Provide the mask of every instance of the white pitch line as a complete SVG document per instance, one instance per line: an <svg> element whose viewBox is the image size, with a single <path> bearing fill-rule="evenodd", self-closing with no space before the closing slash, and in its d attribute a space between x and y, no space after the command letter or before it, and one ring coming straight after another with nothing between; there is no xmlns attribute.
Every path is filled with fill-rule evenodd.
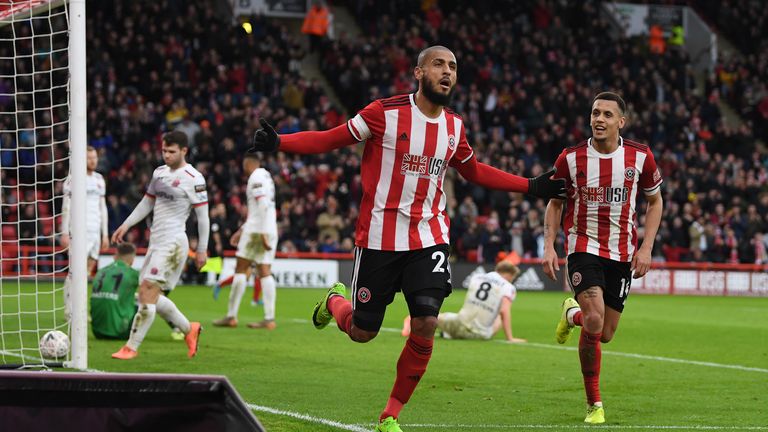
<svg viewBox="0 0 768 432"><path fill-rule="evenodd" d="M738 365L682 359L658 356L610 351L602 351L602 354L624 357L659 361L719 368L730 369L753 372L764 373L768 373L768 369ZM576 347L530 342L524 343L515 343L514 346L531 347L571 351L578 351ZM402 329L388 328L382 327L379 331L388 332L400 333ZM310 320L300 319L292 319L291 322L302 323L308 323ZM497 343L510 344L503 340L493 340Z"/></svg>
<svg viewBox="0 0 768 432"><path fill-rule="evenodd" d="M429 428L445 430L486 430L490 429L507 430L530 430L535 429L539 430L564 429L574 430L587 429L596 429L614 430L618 429L635 430L692 430L715 431L721 430L734 431L754 431L768 430L768 427L758 426L732 426L684 425L610 425L606 426L580 425L534 424L433 424L405 423L401 427L414 428ZM247 403L247 406L254 411L263 412L284 416L355 432L368 432L376 425L372 423L354 424L347 424L332 420L313 416L306 414Z"/></svg>
<svg viewBox="0 0 768 432"><path fill-rule="evenodd" d="M659 356L646 355L642 354L607 351L603 350L601 354L618 356L622 357L635 358L694 365L730 369L745 371L764 373L768 373L768 369L738 365L709 362L674 358ZM530 342L525 343L516 343L515 346L525 346L550 349L573 351L579 350L575 347ZM501 340L495 340L495 342L508 344L508 342Z"/></svg>
<svg viewBox="0 0 768 432"><path fill-rule="evenodd" d="M618 429L683 430L768 430L768 427L758 426L718 426L696 425L689 426L679 425L607 425L603 426L583 425L525 424L435 424L411 424L405 423L400 426L411 428L437 428L447 430L486 429L568 429L576 430L581 429L589 429L593 430L598 429L613 430Z"/></svg>
<svg viewBox="0 0 768 432"><path fill-rule="evenodd" d="M313 416L296 412L282 410L270 407L252 404L248 403L247 406L252 410L261 412L265 412L277 415L286 416L310 422L338 428L344 430L355 432L369 432L370 428L366 428L352 424L347 424L336 421Z"/></svg>

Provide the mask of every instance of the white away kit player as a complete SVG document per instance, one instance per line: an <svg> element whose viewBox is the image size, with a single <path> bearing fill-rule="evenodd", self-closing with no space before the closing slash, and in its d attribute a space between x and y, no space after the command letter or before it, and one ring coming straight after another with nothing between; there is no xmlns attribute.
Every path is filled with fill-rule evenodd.
<svg viewBox="0 0 768 432"><path fill-rule="evenodd" d="M271 266L274 261L278 238L275 202L275 185L269 172L261 166L259 153L249 153L244 156L243 169L248 178L246 191L248 210L247 220L243 225L232 237L230 243L237 246L236 260L236 268L229 299L227 316L212 323L216 326L236 327L239 307L244 292L252 263L255 263L262 289L264 306L264 321L247 324L251 328L260 328L272 330L276 327L275 318L276 284L271 272Z"/></svg>
<svg viewBox="0 0 768 432"><path fill-rule="evenodd" d="M86 186L86 219L87 245L88 256L87 261L89 275L94 274L98 261L100 250L109 248L108 225L108 217L105 197L106 187L103 176L95 170L98 164L98 151L93 147L88 145L86 165L87 169ZM64 195L62 205L62 217L61 222L62 233L60 239L60 245L65 248L69 247L71 222L70 214L71 198L71 177L67 177L63 186ZM71 283L71 278L68 274L64 282L65 314L68 320L71 313L70 295Z"/></svg>
<svg viewBox="0 0 768 432"><path fill-rule="evenodd" d="M521 272L517 266L506 260L501 260L496 266L495 271L473 276L470 281L464 304L458 313L447 312L438 314L438 326L443 337L453 339L490 339L503 327L506 341L516 343L526 342L525 339L515 338L512 331L511 318L511 306L516 297L516 288L512 283ZM402 335L407 336L410 332L410 322L406 317Z"/></svg>
<svg viewBox="0 0 768 432"><path fill-rule="evenodd" d="M139 308L133 322L129 342L111 357L125 360L135 358L138 354L137 350L147 333L157 313L170 324L183 332L188 349L188 357L196 355L201 327L200 322L190 322L170 299L162 295L160 291L171 291L178 282L188 255L189 247L186 231L186 222L191 209L195 209L199 238L195 261L198 269L206 263L209 232L208 202L205 179L199 172L184 160L188 150L187 136L178 130L164 134L162 145L163 158L166 164L155 170L144 197L124 223L113 234L112 241L119 243L130 228L153 212L153 220L150 230L149 246L140 275Z"/></svg>

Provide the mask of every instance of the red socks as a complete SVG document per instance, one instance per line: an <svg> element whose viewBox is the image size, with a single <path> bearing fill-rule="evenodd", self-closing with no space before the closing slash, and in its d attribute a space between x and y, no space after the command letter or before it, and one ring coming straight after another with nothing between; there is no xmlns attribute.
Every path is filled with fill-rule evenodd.
<svg viewBox="0 0 768 432"><path fill-rule="evenodd" d="M586 394L588 403L590 406L597 402L601 401L599 389L599 378L601 362L601 349L600 345L601 333L591 334L582 328L579 343L579 355ZM581 318L581 313L579 312L579 318Z"/></svg>
<svg viewBox="0 0 768 432"><path fill-rule="evenodd" d="M219 285L222 287L228 286L232 284L234 276L235 275L232 275L228 277L219 282Z"/></svg>
<svg viewBox="0 0 768 432"><path fill-rule="evenodd" d="M340 331L348 334L352 324L352 306L350 301L339 295L332 295L327 302L327 307L334 318Z"/></svg>
<svg viewBox="0 0 768 432"><path fill-rule="evenodd" d="M574 325L579 326L583 326L583 315L581 310L580 310L576 312L575 312L572 318L573 322Z"/></svg>
<svg viewBox="0 0 768 432"><path fill-rule="evenodd" d="M404 404L407 403L427 368L428 363L431 357L433 345L433 339L428 339L411 333L407 340L405 346L397 363L397 376L388 402L384 410L380 416L380 420L390 416L397 418Z"/></svg>

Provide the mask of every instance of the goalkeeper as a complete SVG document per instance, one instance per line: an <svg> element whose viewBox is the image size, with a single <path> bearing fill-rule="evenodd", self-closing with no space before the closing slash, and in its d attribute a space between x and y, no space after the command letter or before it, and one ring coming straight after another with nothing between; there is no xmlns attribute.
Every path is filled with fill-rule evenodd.
<svg viewBox="0 0 768 432"><path fill-rule="evenodd" d="M117 248L117 254L113 263L99 270L93 282L90 302L91 324L94 337L102 339L128 339L132 321L137 312L136 293L139 282L139 272L131 267L137 251L132 243L120 243Z"/></svg>

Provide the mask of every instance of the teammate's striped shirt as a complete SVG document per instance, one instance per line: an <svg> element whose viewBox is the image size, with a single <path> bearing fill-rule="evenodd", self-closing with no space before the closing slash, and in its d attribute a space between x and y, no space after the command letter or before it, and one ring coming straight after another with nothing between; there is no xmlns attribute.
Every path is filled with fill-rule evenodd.
<svg viewBox="0 0 768 432"><path fill-rule="evenodd" d="M374 101L346 123L355 140L366 141L361 168L363 195L356 230L356 245L365 248L390 251L415 250L449 242L449 219L446 213L446 198L443 191L444 176L448 166L467 162L475 155L467 142L462 118L446 107L437 119L427 118L414 103L414 94L391 97Z"/></svg>
<svg viewBox="0 0 768 432"><path fill-rule="evenodd" d="M158 167L153 173L152 178L146 192L148 196L155 199L152 223L150 229L150 245L163 245L174 240L179 233L186 233L186 221L192 207L206 205L208 201L205 178L192 165L188 164L178 169L172 170L166 165Z"/></svg>
<svg viewBox="0 0 768 432"><path fill-rule="evenodd" d="M568 191L565 217L563 223L566 236L566 249L568 254L584 252L621 262L631 261L637 247L637 236L635 214L638 189L641 188L646 196L659 193L662 180L652 153L647 145L620 138L618 149L610 154L602 154L593 147L591 139L564 150L557 159L555 166L557 170L555 178L565 178Z"/></svg>

